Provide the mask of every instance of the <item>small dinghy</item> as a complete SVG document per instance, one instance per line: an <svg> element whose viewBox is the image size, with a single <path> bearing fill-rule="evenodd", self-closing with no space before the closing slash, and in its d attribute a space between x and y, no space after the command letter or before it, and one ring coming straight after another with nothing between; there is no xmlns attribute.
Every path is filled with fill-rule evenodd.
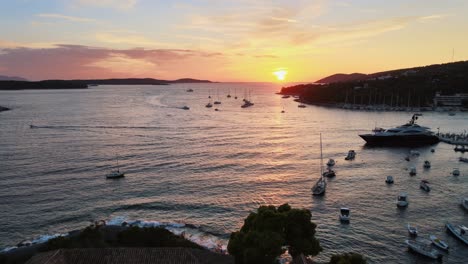
<svg viewBox="0 0 468 264"><path fill-rule="evenodd" d="M407 225L407 229L410 236L415 237L418 235L418 231L416 227L412 226L408 223Z"/></svg>
<svg viewBox="0 0 468 264"><path fill-rule="evenodd" d="M411 250L424 256L434 259L442 259L443 255L436 250L431 248L430 244L415 240L405 240L405 242L410 250Z"/></svg>
<svg viewBox="0 0 468 264"><path fill-rule="evenodd" d="M344 207L340 209L340 221L345 222L349 222L350 220L350 209L345 207Z"/></svg>
<svg viewBox="0 0 468 264"><path fill-rule="evenodd" d="M354 160L356 155L356 154L354 150L349 150L349 151L346 157L345 156L345 160Z"/></svg>
<svg viewBox="0 0 468 264"><path fill-rule="evenodd" d="M409 203L408 200L408 195L405 193L400 193L398 197L397 198L397 207L407 207Z"/></svg>
<svg viewBox="0 0 468 264"><path fill-rule="evenodd" d="M387 184L393 184L394 182L393 176L387 176L387 177L385 181Z"/></svg>
<svg viewBox="0 0 468 264"><path fill-rule="evenodd" d="M423 168L424 167L426 169L432 168L431 167L431 163L427 160L425 161L424 162Z"/></svg>
<svg viewBox="0 0 468 264"><path fill-rule="evenodd" d="M464 226L461 225L457 227L449 223L446 224L446 229L456 237L467 245L468 245L468 228Z"/></svg>
<svg viewBox="0 0 468 264"><path fill-rule="evenodd" d="M323 176L325 177L329 177L329 178L333 177L337 176L336 175L335 171L330 168L328 168L324 173L323 171Z"/></svg>
<svg viewBox="0 0 468 264"><path fill-rule="evenodd" d="M468 197L467 199L466 197L462 199L461 204L464 209L468 210Z"/></svg>
<svg viewBox="0 0 468 264"><path fill-rule="evenodd" d="M327 163L325 164L330 167L331 167L335 165L335 163L334 159L329 159Z"/></svg>
<svg viewBox="0 0 468 264"><path fill-rule="evenodd" d="M411 167L409 171L409 175L413 176L417 174L416 169L415 167Z"/></svg>
<svg viewBox="0 0 468 264"><path fill-rule="evenodd" d="M428 184L430 183L426 180L421 180L420 184L420 188L425 191L428 192L431 190L430 186Z"/></svg>
<svg viewBox="0 0 468 264"><path fill-rule="evenodd" d="M454 168L452 172L452 175L455 176L459 176L460 174L460 170L458 168Z"/></svg>
<svg viewBox="0 0 468 264"><path fill-rule="evenodd" d="M439 239L438 237L434 235L430 235L430 239L433 244L437 247L443 250L448 250L449 248L448 244L444 241Z"/></svg>

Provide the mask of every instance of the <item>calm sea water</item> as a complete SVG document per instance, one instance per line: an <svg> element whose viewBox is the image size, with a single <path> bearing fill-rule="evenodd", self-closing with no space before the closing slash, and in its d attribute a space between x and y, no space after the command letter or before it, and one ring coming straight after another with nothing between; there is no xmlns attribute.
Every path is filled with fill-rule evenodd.
<svg viewBox="0 0 468 264"><path fill-rule="evenodd" d="M430 152L431 147L416 148L422 155L408 162L404 160L410 148L368 148L357 135L376 126L391 127L408 122L412 112L374 112L352 111L312 106L302 109L292 100L273 94L281 88L275 84L220 83L216 84L183 84L167 86L101 86L86 90L0 91L0 104L14 109L0 114L0 247L5 247L46 234L62 233L87 226L92 221L102 219L123 219L195 224L208 240L215 235L225 244L229 233L238 229L246 216L260 205L290 203L293 207L310 208L324 251L315 259L325 261L334 253L352 251L362 253L373 263L414 263L427 260L408 252L404 244L407 234L405 227L408 222L419 227L420 237L428 238L430 234L436 234L448 242L452 250L444 258L445 263L467 263L468 248L444 231L444 222L468 225L468 214L459 205L461 197L468 197L468 164L461 164L452 146L442 143L435 146L435 153ZM425 113L418 123L443 132L462 132L468 128L468 112L450 116L445 113ZM311 197L310 188L319 177L320 163L319 132L323 138L324 163L329 157L336 160L337 177L330 180L325 197ZM401 210L395 206L396 195L403 190L409 194L409 208ZM351 224L339 224L338 215L341 206L351 207ZM121 180L107 180L104 175L118 166L127 173ZM239 108L246 89L250 89L254 106L246 109ZM222 101L219 110L205 108L209 94ZM419 181L424 178L432 184L432 191L428 194L419 189ZM343 159L350 148L357 151L357 159L349 162ZM410 178L407 169L413 165L417 167L419 175ZM386 175L393 175L396 183L390 186L384 183ZM449 175L454 167L459 167L462 175L458 177ZM423 160L430 160L433 168L423 171ZM228 91L240 99L227 98ZM186 105L191 108L187 111L179 108ZM40 128L30 129L30 123ZM193 93L185 92L192 87Z"/></svg>

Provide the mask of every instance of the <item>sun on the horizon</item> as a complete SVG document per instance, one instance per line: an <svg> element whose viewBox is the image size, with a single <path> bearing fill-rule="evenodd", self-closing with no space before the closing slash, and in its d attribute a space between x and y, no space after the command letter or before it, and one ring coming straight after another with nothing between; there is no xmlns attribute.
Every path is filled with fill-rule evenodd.
<svg viewBox="0 0 468 264"><path fill-rule="evenodd" d="M285 69L279 69L275 71L272 73L276 76L277 80L281 81L285 80L286 76L288 73L289 72Z"/></svg>

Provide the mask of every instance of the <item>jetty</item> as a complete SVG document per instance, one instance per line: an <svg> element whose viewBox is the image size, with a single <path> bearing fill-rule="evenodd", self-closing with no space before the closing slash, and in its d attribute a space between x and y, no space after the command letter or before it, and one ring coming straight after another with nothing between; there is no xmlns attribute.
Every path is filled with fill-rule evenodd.
<svg viewBox="0 0 468 264"><path fill-rule="evenodd" d="M446 143L454 145L467 146L468 146L468 136L465 131L464 133L457 134L455 133L438 133L439 140Z"/></svg>

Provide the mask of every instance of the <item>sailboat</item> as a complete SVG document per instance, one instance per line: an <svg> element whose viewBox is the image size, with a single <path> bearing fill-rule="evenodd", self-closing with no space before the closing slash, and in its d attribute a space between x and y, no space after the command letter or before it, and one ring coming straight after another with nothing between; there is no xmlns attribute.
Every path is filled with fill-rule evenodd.
<svg viewBox="0 0 468 264"><path fill-rule="evenodd" d="M118 158L117 161L117 170L113 171L111 171L108 175L107 173L106 178L111 179L121 178L125 176L124 174L125 173L120 171L118 163Z"/></svg>
<svg viewBox="0 0 468 264"><path fill-rule="evenodd" d="M250 97L250 89L247 95L247 93L246 94L247 96L246 97L248 96L249 99L243 99L244 103L245 104L241 105L241 108L246 108L254 105L255 104L251 102Z"/></svg>
<svg viewBox="0 0 468 264"><path fill-rule="evenodd" d="M221 102L219 98L219 91L217 88L217 101L214 101L214 104L221 104Z"/></svg>
<svg viewBox="0 0 468 264"><path fill-rule="evenodd" d="M235 94L234 99L235 99L239 98L237 96L237 92L236 94L237 89L235 87L234 94Z"/></svg>
<svg viewBox="0 0 468 264"><path fill-rule="evenodd" d="M311 189L313 195L322 195L325 193L326 187L326 182L323 176L323 164L322 145L322 138L320 133L320 135L320 177L319 179Z"/></svg>

